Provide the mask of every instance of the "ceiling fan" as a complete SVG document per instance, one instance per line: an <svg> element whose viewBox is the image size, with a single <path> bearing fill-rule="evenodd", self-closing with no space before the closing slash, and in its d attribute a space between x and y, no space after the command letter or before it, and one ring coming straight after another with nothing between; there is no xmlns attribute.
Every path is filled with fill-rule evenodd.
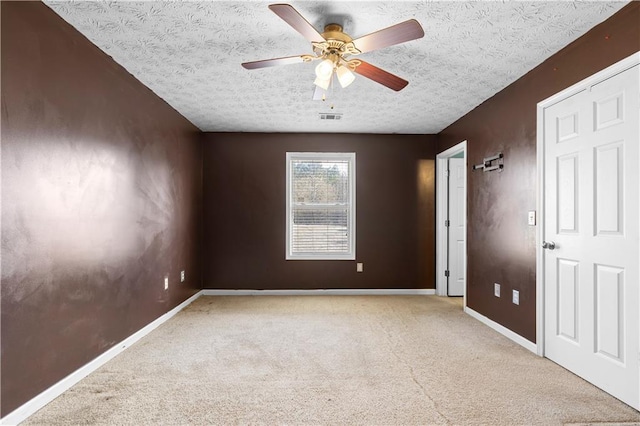
<svg viewBox="0 0 640 426"><path fill-rule="evenodd" d="M417 39L424 36L424 32L420 24L414 18L355 39L344 32L341 25L332 23L326 25L323 33L319 33L295 8L288 4L274 4L267 6L276 14L311 42L314 54L308 54L242 63L243 67L248 70L320 60L315 70L316 75L314 99L324 99L323 95L332 83L334 74L343 89L355 80L354 72L392 89L398 92L408 85L408 81L359 59L347 59L351 56Z"/></svg>

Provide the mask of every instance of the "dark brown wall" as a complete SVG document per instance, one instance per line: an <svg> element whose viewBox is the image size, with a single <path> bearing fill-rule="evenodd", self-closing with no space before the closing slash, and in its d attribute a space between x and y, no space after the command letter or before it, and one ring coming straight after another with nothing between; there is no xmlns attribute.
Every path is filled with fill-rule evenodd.
<svg viewBox="0 0 640 426"><path fill-rule="evenodd" d="M434 288L435 243L434 218L434 164L435 136L404 135L295 134L207 133L204 137L204 219L203 287L222 289L421 288ZM364 263L364 273L357 273L355 261L285 261L285 155L287 151L356 152L356 261Z"/></svg>
<svg viewBox="0 0 640 426"><path fill-rule="evenodd" d="M2 301L1 416L5 415L195 293L201 284L198 238L201 215L201 145L197 129L40 2L2 2L1 6L2 90ZM179 284L179 270L187 271L187 283ZM170 277L170 290L162 288L165 274Z"/></svg>
<svg viewBox="0 0 640 426"><path fill-rule="evenodd" d="M468 171L468 305L473 309L534 342L536 329L535 322L536 297L535 284L535 227L527 226L527 211L536 209L536 104L559 91L640 50L640 2L632 2L615 15L553 56L513 84L493 97L447 128L439 134L438 153L464 140L468 140L468 166L481 163L483 157L503 151L505 168L502 173L493 172L487 173ZM511 289L520 290L520 306L511 303ZM502 283L502 298L493 297L494 282Z"/></svg>

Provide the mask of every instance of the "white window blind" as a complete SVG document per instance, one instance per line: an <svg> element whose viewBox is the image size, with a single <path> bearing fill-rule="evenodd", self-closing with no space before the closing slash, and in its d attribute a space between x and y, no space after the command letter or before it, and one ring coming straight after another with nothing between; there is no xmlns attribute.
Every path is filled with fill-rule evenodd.
<svg viewBox="0 0 640 426"><path fill-rule="evenodd" d="M287 153L287 259L355 259L355 153Z"/></svg>

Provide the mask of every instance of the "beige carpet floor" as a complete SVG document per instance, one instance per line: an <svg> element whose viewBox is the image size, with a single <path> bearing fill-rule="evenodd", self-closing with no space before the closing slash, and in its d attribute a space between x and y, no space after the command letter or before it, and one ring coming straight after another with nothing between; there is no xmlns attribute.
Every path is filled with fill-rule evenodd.
<svg viewBox="0 0 640 426"><path fill-rule="evenodd" d="M459 299L424 296L312 296L290 297L263 296L259 297L203 297L28 419L24 424L107 424L112 425L203 424L375 425L450 424L457 425L578 424L640 422L640 413L548 360L536 356L463 313Z"/></svg>

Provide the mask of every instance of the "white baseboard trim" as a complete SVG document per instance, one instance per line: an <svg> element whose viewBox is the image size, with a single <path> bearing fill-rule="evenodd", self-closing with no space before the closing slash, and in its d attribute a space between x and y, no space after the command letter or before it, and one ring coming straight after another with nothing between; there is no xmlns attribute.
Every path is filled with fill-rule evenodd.
<svg viewBox="0 0 640 426"><path fill-rule="evenodd" d="M92 373L122 352L168 320L194 301L201 296L202 291L200 291L188 299L125 339L55 384L16 409L0 420L0 425L16 425L22 422L66 391L87 376Z"/></svg>
<svg viewBox="0 0 640 426"><path fill-rule="evenodd" d="M488 326L494 330L501 334L530 351L537 355L537 345L523 337L503 326L481 314L468 307L464 307L464 312Z"/></svg>
<svg viewBox="0 0 640 426"><path fill-rule="evenodd" d="M301 290L231 290L203 289L200 293L204 296L302 296L337 295L341 296L354 295L435 295L435 289L323 289Z"/></svg>

